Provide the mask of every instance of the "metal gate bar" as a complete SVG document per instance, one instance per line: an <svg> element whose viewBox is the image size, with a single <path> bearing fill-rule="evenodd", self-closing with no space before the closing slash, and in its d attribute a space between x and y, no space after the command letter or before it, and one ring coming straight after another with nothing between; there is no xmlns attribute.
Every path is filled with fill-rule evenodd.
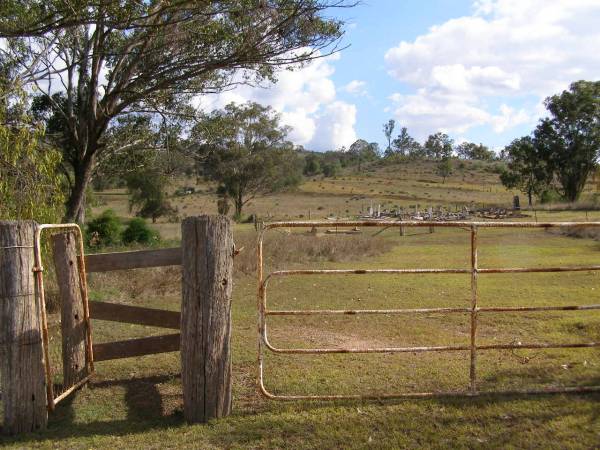
<svg viewBox="0 0 600 450"><path fill-rule="evenodd" d="M95 372L93 359L92 342L92 337L87 289L83 236L79 225L72 223L68 224L40 224L36 227L34 239L35 276L36 290L40 303L42 327L42 340L43 346L48 410L53 411L57 404L89 381L91 377ZM78 241L78 250L77 261L80 279L80 288L83 306L86 337L85 349L86 357L87 375L71 386L67 387L62 393L55 397L52 375L52 368L50 362L48 328L43 275L44 271L41 252L41 235L44 230L53 230L72 231L76 234Z"/></svg>
<svg viewBox="0 0 600 450"><path fill-rule="evenodd" d="M600 227L600 222L552 222L542 223L520 222L444 222L414 221L407 222L387 221L304 221L300 222L277 222L265 224L259 235L257 246L258 306L258 383L261 393L268 398L280 400L303 400L368 399L389 398L502 394L523 394L585 392L600 391L600 386L582 386L502 391L481 391L477 389L477 351L482 350L522 349L590 348L600 346L600 342L559 343L532 343L476 345L478 313L497 312L568 311L587 311L600 309L598 304L584 305L502 307L478 307L478 292L477 283L479 274L565 272L590 271L600 270L600 265L568 267L478 268L478 228L523 228ZM272 272L264 278L263 271L263 245L264 235L268 230L277 228L330 227L437 227L469 229L471 239L471 269L329 269L281 270ZM337 395L274 395L264 387L263 360L263 347L277 354L383 353L470 351L469 389L462 391ZM267 288L269 280L274 277L305 275L352 275L383 274L471 274L471 303L469 308L429 308L370 310L268 310L267 305ZM357 348L277 348L268 341L266 320L267 316L341 315L368 314L405 314L410 313L461 313L470 315L470 345L401 347Z"/></svg>

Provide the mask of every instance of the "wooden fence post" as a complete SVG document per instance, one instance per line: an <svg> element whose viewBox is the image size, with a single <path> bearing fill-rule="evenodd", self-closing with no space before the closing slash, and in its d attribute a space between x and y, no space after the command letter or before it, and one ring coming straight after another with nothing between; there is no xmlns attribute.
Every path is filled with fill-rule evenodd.
<svg viewBox="0 0 600 450"><path fill-rule="evenodd" d="M4 416L3 433L9 435L23 433L46 428L47 422L47 403L40 314L40 306L35 295L34 272L34 254L33 249L35 222L0 221L0 376Z"/></svg>
<svg viewBox="0 0 600 450"><path fill-rule="evenodd" d="M70 387L82 379L86 370L86 327L79 269L77 258L78 247L75 233L70 232L52 235L53 256L61 303L61 322L63 377L63 387Z"/></svg>
<svg viewBox="0 0 600 450"><path fill-rule="evenodd" d="M206 422L211 419L229 415L231 410L231 351L230 344L233 253L233 239L230 220L225 215L192 217L186 218L182 224L182 296L181 319L181 354L184 407L184 416L189 423Z"/></svg>

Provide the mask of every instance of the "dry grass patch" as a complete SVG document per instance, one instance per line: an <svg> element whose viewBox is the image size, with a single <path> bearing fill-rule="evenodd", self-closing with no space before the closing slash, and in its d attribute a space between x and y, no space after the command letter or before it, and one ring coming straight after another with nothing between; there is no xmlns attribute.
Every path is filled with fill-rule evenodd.
<svg viewBox="0 0 600 450"><path fill-rule="evenodd" d="M329 262L338 262L353 261L380 255L390 250L394 246L384 238L367 235L345 235L341 236L331 235L314 235L295 233L284 233L276 230L267 234L264 241L264 263L270 268L275 270L302 263ZM256 272L256 235L242 235L235 239L238 248L244 247L244 251L235 258L235 269L245 274L252 274Z"/></svg>

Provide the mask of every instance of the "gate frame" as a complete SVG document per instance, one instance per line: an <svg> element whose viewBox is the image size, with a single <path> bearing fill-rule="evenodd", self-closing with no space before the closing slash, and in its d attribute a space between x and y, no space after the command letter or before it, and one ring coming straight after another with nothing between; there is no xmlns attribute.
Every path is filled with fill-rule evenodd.
<svg viewBox="0 0 600 450"><path fill-rule="evenodd" d="M478 307L478 292L477 283L479 274L502 273L532 273L590 271L600 270L600 265L571 267L567 266L547 267L489 268L483 269L478 267L477 232L479 228L559 228L600 227L600 222L506 222L461 221L453 222L418 221L299 221L295 222L273 222L264 224L259 234L257 244L257 269L258 287L257 300L258 322L258 386L261 394L269 399L280 400L314 400L369 399L446 396L462 396L596 392L600 390L600 386L580 386L552 387L537 389L497 390L481 391L477 389L476 363L478 350L574 348L585 348L600 347L600 342L566 343L548 343L476 345L477 320L479 312L512 312L590 310L600 310L600 304L556 306ZM471 269L309 269L272 271L264 278L263 255L263 241L267 230L279 228L322 228L331 226L340 227L434 227L469 229L471 237ZM263 346L274 353L285 354L380 353L470 351L469 389L460 391L440 391L373 394L335 395L280 395L269 392L264 385L263 360ZM471 274L471 305L467 308L429 308L373 310L268 310L266 289L270 278L275 277L316 274L327 275L356 274ZM276 348L270 344L267 335L266 317L273 315L392 314L404 314L408 313L470 313L470 345L373 348Z"/></svg>
<svg viewBox="0 0 600 450"><path fill-rule="evenodd" d="M47 404L48 410L52 412L58 403L67 397L76 390L88 382L95 372L93 357L91 322L90 318L85 265L85 258L83 236L79 225L74 223L65 224L37 224L35 229L34 242L34 262L35 284L41 307L42 337L46 382ZM43 275L44 270L41 253L41 235L44 230L51 230L74 231L77 237L79 253L77 259L80 280L80 286L84 315L84 321L86 325L86 343L85 347L87 375L55 397L49 353L49 339Z"/></svg>

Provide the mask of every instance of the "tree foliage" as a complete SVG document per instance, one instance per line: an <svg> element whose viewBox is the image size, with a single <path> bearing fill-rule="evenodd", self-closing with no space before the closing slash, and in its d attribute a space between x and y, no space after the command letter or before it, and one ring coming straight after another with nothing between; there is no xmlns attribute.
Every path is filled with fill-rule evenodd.
<svg viewBox="0 0 600 450"><path fill-rule="evenodd" d="M548 162L548 155L543 152L536 144L534 138L527 136L515 140L505 148L504 152L507 163L507 168L501 173L500 178L503 185L510 189L518 189L527 195L529 206L532 206L532 199L534 195L541 195L548 187L552 181L552 170Z"/></svg>
<svg viewBox="0 0 600 450"><path fill-rule="evenodd" d="M42 127L34 125L26 115L22 114L23 108L18 106L23 100L18 96L0 104L0 217L7 219L32 219L42 223L55 222L60 219L64 198L58 169L61 159L60 151L43 144L44 131ZM0 98L5 99L12 97L9 92L3 91L0 86ZM12 104L11 108L7 108L7 104Z"/></svg>
<svg viewBox="0 0 600 450"><path fill-rule="evenodd" d="M482 144L477 144L470 142L463 142L455 147L456 152L458 157L462 159L471 160L476 160L491 161L496 158L496 154L487 147Z"/></svg>
<svg viewBox="0 0 600 450"><path fill-rule="evenodd" d="M357 165L359 172L362 168L362 165L366 162L370 162L379 159L379 147L377 143L370 143L361 138L352 143L346 153L350 164Z"/></svg>
<svg viewBox="0 0 600 450"><path fill-rule="evenodd" d="M453 147L453 140L446 134L441 132L437 132L436 134L430 135L424 145L425 155L429 158L437 159L441 159L449 157L452 155Z"/></svg>
<svg viewBox="0 0 600 450"><path fill-rule="evenodd" d="M404 156L408 156L412 158L419 158L423 156L423 149L419 142L415 140L412 136L410 136L406 127L402 127L399 135L393 140L392 145L391 151L387 156L397 155Z"/></svg>
<svg viewBox="0 0 600 450"><path fill-rule="evenodd" d="M442 177L442 182L445 183L446 178L450 175L451 175L453 170L452 165L452 163L450 157L443 157L438 163L436 168L436 172L438 176Z"/></svg>
<svg viewBox="0 0 600 450"><path fill-rule="evenodd" d="M154 224L159 217L171 214L175 212L167 198L166 191L167 177L155 169L134 172L127 177L127 185L130 197L130 211L136 211L136 215L146 218L151 218Z"/></svg>
<svg viewBox="0 0 600 450"><path fill-rule="evenodd" d="M191 144L196 150L202 162L202 168L206 177L218 183L220 192L227 194L234 204L236 217L241 218L243 206L255 197L295 186L301 181L302 162L292 144L285 139L290 129L279 125L279 116L273 112L271 108L254 103L239 105L231 103L222 110L217 110L203 116L192 131Z"/></svg>
<svg viewBox="0 0 600 450"><path fill-rule="evenodd" d="M567 201L577 201L584 187L588 177L595 170L600 150L600 81L593 82L579 81L571 84L570 88L557 95L546 98L545 105L550 113L550 117L542 120L534 132L535 145L543 154L548 155L549 165L554 171L558 185L559 192Z"/></svg>
<svg viewBox="0 0 600 450"><path fill-rule="evenodd" d="M386 154L391 151L392 136L395 126L395 120L391 118L388 122L383 125L383 131L388 143L386 150Z"/></svg>
<svg viewBox="0 0 600 450"><path fill-rule="evenodd" d="M296 67L300 64L333 51L342 34L342 22L329 17L329 8L352 6L343 0L220 0L216 1L162 0L107 0L92 2L85 0L19 0L0 2L0 38L7 38L8 47L0 51L17 69L23 82L35 86L52 106L54 118L61 121L59 140L69 155L64 162L70 165L73 179L68 199L65 220L83 218L85 191L100 159L107 149L109 131L119 116L155 114L189 116L188 104L192 96L221 91L234 85L275 79L278 66ZM131 142L119 142L125 147Z"/></svg>
<svg viewBox="0 0 600 450"><path fill-rule="evenodd" d="M319 174L322 170L321 166L320 159L316 154L311 153L306 156L305 161L305 165L303 171L304 175L309 176L313 176Z"/></svg>
<svg viewBox="0 0 600 450"><path fill-rule="evenodd" d="M600 82L579 81L571 84L570 88L557 95L547 98L545 104L550 114L549 118L542 119L531 136L518 139L505 148L503 155L508 161L508 169L501 175L501 180L507 187L520 189L528 195L530 206L532 195L540 195L547 189L551 187L557 190L566 201L575 201L579 198L589 175L595 171L600 150Z"/></svg>

